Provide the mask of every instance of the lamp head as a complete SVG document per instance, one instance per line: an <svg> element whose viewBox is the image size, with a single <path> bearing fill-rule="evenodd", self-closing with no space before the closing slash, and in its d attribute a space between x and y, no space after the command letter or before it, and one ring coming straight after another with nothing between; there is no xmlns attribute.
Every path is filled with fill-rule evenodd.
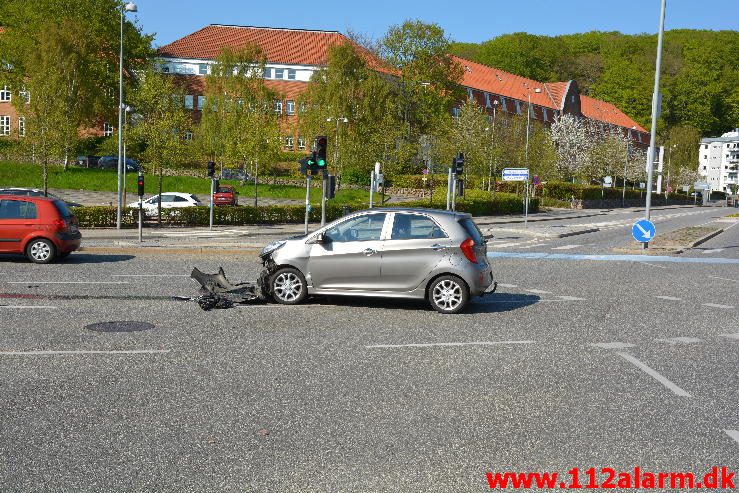
<svg viewBox="0 0 739 493"><path fill-rule="evenodd" d="M137 7L135 3L131 2L126 2L123 7L124 11L127 12L137 12Z"/></svg>

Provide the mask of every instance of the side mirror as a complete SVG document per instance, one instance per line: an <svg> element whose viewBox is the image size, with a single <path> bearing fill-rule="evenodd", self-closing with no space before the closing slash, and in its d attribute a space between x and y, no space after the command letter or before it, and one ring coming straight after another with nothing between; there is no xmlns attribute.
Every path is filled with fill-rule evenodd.
<svg viewBox="0 0 739 493"><path fill-rule="evenodd" d="M305 242L308 244L324 244L330 242L329 238L325 237L323 233L320 233L315 236L307 241Z"/></svg>

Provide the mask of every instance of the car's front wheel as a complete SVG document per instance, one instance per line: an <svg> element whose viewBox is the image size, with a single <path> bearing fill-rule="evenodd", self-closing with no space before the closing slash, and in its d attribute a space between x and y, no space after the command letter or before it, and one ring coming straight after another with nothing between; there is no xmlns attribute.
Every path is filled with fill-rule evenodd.
<svg viewBox="0 0 739 493"><path fill-rule="evenodd" d="M304 277L300 271L294 268L287 267L277 270L272 276L270 282L270 288L273 298L277 303L289 305L299 304L304 301L307 296L307 283Z"/></svg>
<svg viewBox="0 0 739 493"><path fill-rule="evenodd" d="M32 262L40 264L47 264L54 260L56 254L54 245L49 240L43 239L34 239L26 246L26 255Z"/></svg>
<svg viewBox="0 0 739 493"><path fill-rule="evenodd" d="M428 297L430 303L433 308L440 313L451 314L457 313L463 310L467 305L469 301L469 291L465 282L459 277L452 275L445 275L436 279L429 288Z"/></svg>

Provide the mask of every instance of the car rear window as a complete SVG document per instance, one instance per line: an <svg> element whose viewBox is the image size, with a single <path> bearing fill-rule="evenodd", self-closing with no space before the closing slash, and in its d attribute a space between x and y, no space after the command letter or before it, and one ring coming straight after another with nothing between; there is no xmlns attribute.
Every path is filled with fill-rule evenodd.
<svg viewBox="0 0 739 493"><path fill-rule="evenodd" d="M70 217L73 215L64 202L60 200L54 200L53 203L62 218L65 218Z"/></svg>
<svg viewBox="0 0 739 493"><path fill-rule="evenodd" d="M230 187L219 187L217 191L217 193L232 193L233 191L234 190Z"/></svg>
<svg viewBox="0 0 739 493"><path fill-rule="evenodd" d="M478 245L484 244L485 241L481 232L477 226L471 218L464 218L459 221L459 223L465 230L470 238Z"/></svg>

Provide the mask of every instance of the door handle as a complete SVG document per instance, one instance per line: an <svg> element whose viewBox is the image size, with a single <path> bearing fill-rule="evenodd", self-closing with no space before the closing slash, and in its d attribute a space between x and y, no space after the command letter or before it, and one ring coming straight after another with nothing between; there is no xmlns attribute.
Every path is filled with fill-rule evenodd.
<svg viewBox="0 0 739 493"><path fill-rule="evenodd" d="M431 249L435 251L439 251L447 248L446 246L442 245L441 245L437 243L431 246Z"/></svg>
<svg viewBox="0 0 739 493"><path fill-rule="evenodd" d="M368 256L370 256L377 252L375 250L371 248L367 248L363 250L363 253Z"/></svg>

